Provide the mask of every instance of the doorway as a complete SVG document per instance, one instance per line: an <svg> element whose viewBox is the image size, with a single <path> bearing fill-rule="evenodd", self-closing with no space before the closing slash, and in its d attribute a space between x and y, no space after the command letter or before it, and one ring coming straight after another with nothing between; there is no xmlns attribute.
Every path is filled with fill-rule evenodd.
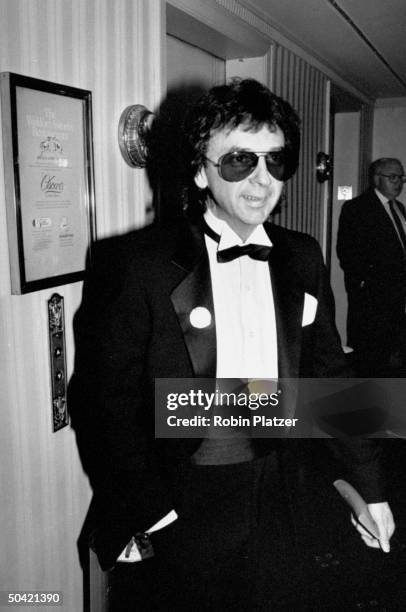
<svg viewBox="0 0 406 612"><path fill-rule="evenodd" d="M167 33L166 40L166 57L167 91L159 110L158 119L159 123L154 127L157 137L154 158L159 161L156 165L156 172L151 181L153 185L155 194L155 207L158 223L171 223L183 215L182 189L184 182L184 165L185 157L183 147L182 124L188 107L192 104L205 92L214 85L224 83L225 79L225 60L207 51Z"/></svg>
<svg viewBox="0 0 406 612"><path fill-rule="evenodd" d="M341 339L342 346L346 347L347 296L344 284L344 275L339 263L336 251L337 235L340 212L345 201L358 195L360 187L360 170L364 156L370 153L361 149L361 114L363 103L351 95L332 84L331 93L331 138L334 168L330 199L331 223L330 221L331 233L330 265L331 283L336 305L336 323Z"/></svg>

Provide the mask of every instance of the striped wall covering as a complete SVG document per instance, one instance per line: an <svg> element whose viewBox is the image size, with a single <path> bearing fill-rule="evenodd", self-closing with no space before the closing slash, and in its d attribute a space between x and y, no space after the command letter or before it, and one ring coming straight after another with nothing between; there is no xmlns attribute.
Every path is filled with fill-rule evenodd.
<svg viewBox="0 0 406 612"><path fill-rule="evenodd" d="M286 191L286 202L276 219L281 225L311 234L322 244L323 238L323 222L324 210L323 206L324 188L316 180L315 166L317 152L324 150L325 134L326 90L327 79L322 73L289 50L275 44L270 51L270 86L273 91L289 101L299 114L302 128L302 144L298 171L294 178L288 183Z"/></svg>

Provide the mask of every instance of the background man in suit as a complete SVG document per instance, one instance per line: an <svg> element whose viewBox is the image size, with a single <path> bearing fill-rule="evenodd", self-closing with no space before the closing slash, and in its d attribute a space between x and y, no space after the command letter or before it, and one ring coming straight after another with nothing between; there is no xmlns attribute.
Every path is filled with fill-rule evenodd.
<svg viewBox="0 0 406 612"><path fill-rule="evenodd" d="M359 375L382 377L393 376L405 376L406 370L405 350L406 332L405 308L406 304L406 218L404 206L397 199L402 190L405 179L403 166L398 159L382 158L373 162L370 167L370 188L359 196L345 203L340 216L337 245L337 253L344 272L346 289L348 294L347 342L353 349Z"/></svg>
<svg viewBox="0 0 406 612"><path fill-rule="evenodd" d="M345 364L334 322L332 296L318 243L313 238L267 223L281 196L284 184L296 171L299 151L299 120L291 106L254 80L237 81L211 89L192 109L185 126L188 175L185 193L187 212L184 222L168 228L151 227L114 243L104 256L96 253L93 275L86 286L83 303L77 317L77 368L71 384L73 423L79 435L90 406L89 427L98 427L102 441L95 445L96 460L88 467L95 491L91 515L91 542L104 569L113 568L119 582L123 566L116 561L131 538L164 520L166 526L150 535L156 556L134 564L134 592L115 596L116 610L304 610L302 584L296 570L301 563L294 549L291 499L292 491L287 485L297 457L297 440L251 439L246 436L223 440L187 438L181 431L178 439L159 439L154 436L154 382L156 378L197 378L228 379L265 379L345 376ZM339 441L333 447L347 466L352 482L365 497L381 532L380 545L386 552L395 524L382 492L378 446L368 441ZM366 544L379 548L379 542L362 532ZM96 464L103 467L96 477L92 471ZM291 414L295 409L293 401L286 406Z"/></svg>

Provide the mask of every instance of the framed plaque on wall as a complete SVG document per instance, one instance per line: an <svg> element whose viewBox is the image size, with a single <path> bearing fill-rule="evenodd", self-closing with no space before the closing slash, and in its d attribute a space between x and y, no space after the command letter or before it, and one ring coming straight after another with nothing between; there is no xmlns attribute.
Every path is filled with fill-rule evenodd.
<svg viewBox="0 0 406 612"><path fill-rule="evenodd" d="M0 76L7 220L12 294L19 294L82 280L85 274L86 262L95 233L93 154L92 119L92 103L90 91L75 88L4 71Z"/></svg>

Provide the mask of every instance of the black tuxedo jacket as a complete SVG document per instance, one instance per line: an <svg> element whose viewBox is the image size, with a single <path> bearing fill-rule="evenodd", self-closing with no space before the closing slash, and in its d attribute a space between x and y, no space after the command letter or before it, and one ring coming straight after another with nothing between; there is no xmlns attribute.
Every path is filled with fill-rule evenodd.
<svg viewBox="0 0 406 612"><path fill-rule="evenodd" d="M71 381L69 399L72 419L84 465L95 491L90 522L93 532L93 544L103 568L111 567L120 552L135 532L146 530L176 506L170 478L171 467L190 458L202 441L196 439L160 440L154 437L154 381L155 377L168 378L216 377L216 332L208 257L200 225L185 223L179 226L165 229L151 227L127 236L102 243L96 247L93 272L85 286L82 304L76 316L76 353L75 372ZM280 378L315 377L345 376L346 366L334 322L333 301L319 246L315 239L268 223L266 227L273 245L269 265L276 312L279 372ZM343 445L342 456L352 468L353 481L371 501L381 500L380 476L377 470L377 449L367 442ZM198 330L190 324L189 316L194 307L206 307L212 315L212 325ZM316 316L311 324L301 327L306 292L318 300ZM273 444L272 440L263 440L263 452Z"/></svg>
<svg viewBox="0 0 406 612"><path fill-rule="evenodd" d="M355 349L365 349L377 347L383 352L388 342L398 337L401 322L404 317L406 290L406 267L402 247L394 226L374 190L369 190L358 197L345 203L340 214L337 244L337 253L344 272L345 284L348 295L347 343Z"/></svg>

